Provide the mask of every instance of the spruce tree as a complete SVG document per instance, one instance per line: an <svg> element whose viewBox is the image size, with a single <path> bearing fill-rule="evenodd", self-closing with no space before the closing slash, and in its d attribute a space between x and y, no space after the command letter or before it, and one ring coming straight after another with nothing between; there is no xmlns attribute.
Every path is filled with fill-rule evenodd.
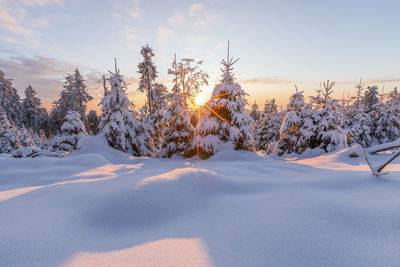
<svg viewBox="0 0 400 267"><path fill-rule="evenodd" d="M53 133L58 133L64 121L63 121L69 110L76 111L79 113L83 121L86 122L86 106L89 101L93 99L86 90L86 86L84 80L79 71L77 67L73 75L67 75L62 91L58 100L53 103L53 107L51 112L50 117L52 124L51 126Z"/></svg>
<svg viewBox="0 0 400 267"><path fill-rule="evenodd" d="M347 137L346 132L343 128L344 124L343 115L340 111L338 102L336 100L332 100L330 96L333 91L333 87L335 83L328 81L323 83L324 89L322 92L322 101L321 105L317 106L312 112L314 137L313 141L310 145L310 148L314 148L318 147L323 149L327 152L332 151L340 147L347 147Z"/></svg>
<svg viewBox="0 0 400 267"><path fill-rule="evenodd" d="M259 107L256 102L256 101L252 104L251 109L250 117L255 121L253 122L258 123L260 119L261 115L259 111Z"/></svg>
<svg viewBox="0 0 400 267"><path fill-rule="evenodd" d="M273 143L279 140L280 134L280 127L282 123L282 118L281 113L277 111L277 106L275 103L275 98L269 101L267 100L264 107L264 110L261 116L261 123L259 128L258 126L256 133L256 137L257 149L267 150L269 144Z"/></svg>
<svg viewBox="0 0 400 267"><path fill-rule="evenodd" d="M23 125L22 109L22 105L20 101L20 98L18 94L16 89L12 87L12 80L6 78L4 72L0 71L0 106L5 112L9 121L10 122L18 127Z"/></svg>
<svg viewBox="0 0 400 267"><path fill-rule="evenodd" d="M235 80L232 67L238 60L234 60L229 55L229 41L228 48L227 59L221 61L223 66L221 83L216 85L212 94L212 100L205 105L208 110L203 118L200 119L196 131L197 134L194 140L194 145L202 158L206 158L225 147L230 146L236 150L248 150L250 151L255 149L254 133L255 123L253 119L245 113L245 108L247 101L245 98L247 94Z"/></svg>
<svg viewBox="0 0 400 267"><path fill-rule="evenodd" d="M178 71L175 57L173 64L173 70L169 69L169 73L175 76L174 80L175 84L171 93L167 95L168 102L168 106L163 118L163 122L164 126L162 130L162 134L163 138L160 151L156 154L160 157L170 157L174 156L185 157L189 157L193 155L192 142L194 134L194 128L190 121L190 116L188 110L188 100L189 94L183 92L184 88L178 77Z"/></svg>
<svg viewBox="0 0 400 267"><path fill-rule="evenodd" d="M122 75L120 74L115 61L115 73L110 72L110 77L106 79L110 86L110 90L105 90L105 94L100 103L102 112L102 118L99 127L106 138L109 145L119 150L130 153L136 156L150 156L152 153L152 142L145 124L135 119L134 116L135 112L133 112L134 106L132 102L126 97L126 89L127 87Z"/></svg>
<svg viewBox="0 0 400 267"><path fill-rule="evenodd" d="M141 92L146 92L147 96L147 100L146 100L148 108L149 116L152 116L153 112L153 89L152 91L153 86L152 84L157 76L157 71L152 61L152 57L155 55L150 47L146 43L146 46L142 46L141 53L144 59L144 61L138 64L138 73L142 75L139 80L139 86L138 90Z"/></svg>
<svg viewBox="0 0 400 267"><path fill-rule="evenodd" d="M23 115L24 125L34 133L38 133L40 129L44 128L45 121L47 116L47 113L45 109L41 107L41 101L36 95L36 91L29 85L25 91L25 98L22 103L23 109Z"/></svg>
<svg viewBox="0 0 400 267"><path fill-rule="evenodd" d="M286 114L283 120L280 130L280 137L273 150L274 153L280 156L286 154L295 153L300 154L304 152L310 145L314 136L314 124L312 118L312 110L305 104L304 99L303 92L298 92L296 87L296 93L292 95L286 108Z"/></svg>
<svg viewBox="0 0 400 267"><path fill-rule="evenodd" d="M0 153L11 153L12 151L21 147L21 143L19 139L20 135L21 135L19 131L8 119L6 113L2 107L0 107Z"/></svg>
<svg viewBox="0 0 400 267"><path fill-rule="evenodd" d="M77 145L79 140L83 137L87 135L86 130L83 123L81 119L81 115L75 111L68 111L61 129L62 136L58 140L58 146L59 150L70 152L78 149Z"/></svg>
<svg viewBox="0 0 400 267"><path fill-rule="evenodd" d="M162 129L164 125L163 122L164 118L167 108L168 104L167 97L168 91L166 87L161 84L155 83L153 84L152 93L153 98L152 105L152 114L147 122L151 136L153 140L154 145L157 150L159 150L163 141Z"/></svg>
<svg viewBox="0 0 400 267"><path fill-rule="evenodd" d="M98 116L97 117L97 112L94 110L90 110L88 114L87 119L86 128L89 134L94 136L98 134L99 130L99 124L100 120Z"/></svg>
<svg viewBox="0 0 400 267"><path fill-rule="evenodd" d="M87 103L94 98L88 94L86 85L84 82L84 80L79 71L76 67L73 77L72 85L72 89L70 98L73 98L71 99L72 109L73 111L77 111L80 115L81 118L85 123L86 119L86 115Z"/></svg>

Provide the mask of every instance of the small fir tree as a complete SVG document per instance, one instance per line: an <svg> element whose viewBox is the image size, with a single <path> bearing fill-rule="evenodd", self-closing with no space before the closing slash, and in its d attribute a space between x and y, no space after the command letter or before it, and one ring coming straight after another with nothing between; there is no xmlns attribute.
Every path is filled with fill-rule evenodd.
<svg viewBox="0 0 400 267"><path fill-rule="evenodd" d="M84 125L82 121L79 113L75 111L68 111L63 124L61 128L62 134L58 141L58 146L59 150L70 152L78 149L77 145L79 140L83 137L87 135Z"/></svg>

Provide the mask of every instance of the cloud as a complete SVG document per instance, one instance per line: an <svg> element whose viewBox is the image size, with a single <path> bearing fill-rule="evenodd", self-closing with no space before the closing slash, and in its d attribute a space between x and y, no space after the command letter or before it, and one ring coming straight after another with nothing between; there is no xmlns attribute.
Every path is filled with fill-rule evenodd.
<svg viewBox="0 0 400 267"><path fill-rule="evenodd" d="M6 77L13 80L13 85L19 92L20 96L23 96L23 92L28 85L32 85L42 99L45 106L49 108L52 102L58 98L64 82L65 77L69 73L73 73L76 67L78 67L82 74L85 78L89 93L96 97L97 93L103 91L99 86L98 82L102 76L101 72L81 66L77 66L72 64L67 62L57 60L53 58L40 56L36 57L27 57L19 55L20 56L6 58L4 57L0 58L0 70L4 71Z"/></svg>
<svg viewBox="0 0 400 267"><path fill-rule="evenodd" d="M4 36L3 38L2 36L2 40L9 43L16 44L22 44L22 42L21 42L18 40L17 40L14 38L8 36Z"/></svg>
<svg viewBox="0 0 400 267"><path fill-rule="evenodd" d="M261 85L280 84L289 84L293 82L288 80L287 80L276 77L267 77L265 78L257 78L242 80L241 83L246 84L257 84Z"/></svg>
<svg viewBox="0 0 400 267"><path fill-rule="evenodd" d="M136 20L141 18L143 13L144 13L143 9L140 8L140 2L136 0L134 1L133 2L133 6L130 8L128 8L128 13L130 16L131 17Z"/></svg>
<svg viewBox="0 0 400 267"><path fill-rule="evenodd" d="M200 3L194 3L189 7L188 11L190 16L194 16L195 15L200 11L204 9L204 5Z"/></svg>
<svg viewBox="0 0 400 267"><path fill-rule="evenodd" d="M366 81L370 84L375 84L390 83L400 82L400 78L393 78L391 79L379 79L368 81Z"/></svg>
<svg viewBox="0 0 400 267"><path fill-rule="evenodd" d="M21 20L3 10L4 11L0 11L0 27L6 30L15 34L22 35L26 37L32 36L34 31L30 29L22 26L21 21Z"/></svg>
<svg viewBox="0 0 400 267"><path fill-rule="evenodd" d="M168 18L168 24L172 26L181 25L186 21L186 20L182 13L180 12L176 12L175 14Z"/></svg>
<svg viewBox="0 0 400 267"><path fill-rule="evenodd" d="M129 22L131 19L138 20L143 16L144 12L144 11L140 6L140 1L136 0L127 2L126 1L116 2L118 9L118 11L116 11L112 12L112 16L117 19L125 22Z"/></svg>
<svg viewBox="0 0 400 267"><path fill-rule="evenodd" d="M22 5L29 6L37 6L44 7L55 4L60 5L63 3L63 0L19 0L18 2L22 4Z"/></svg>

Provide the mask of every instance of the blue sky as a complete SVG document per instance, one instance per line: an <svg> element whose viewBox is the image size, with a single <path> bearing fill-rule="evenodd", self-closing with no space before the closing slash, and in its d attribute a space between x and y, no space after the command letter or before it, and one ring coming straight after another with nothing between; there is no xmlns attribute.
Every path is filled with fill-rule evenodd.
<svg viewBox="0 0 400 267"><path fill-rule="evenodd" d="M322 80L336 80L335 97L342 97L342 93L354 92L353 85L361 77L371 85L385 86L385 91L389 91L400 82L399 54L400 34L400 22L399 17L400 1L267 1L230 1L226 0L186 1L117 0L113 1L85 0L0 0L0 69L13 79L15 87L21 92L31 83L47 107L58 97L65 75L78 66L86 77L90 93L96 98L90 105L95 108L101 95L101 86L97 83L102 74L113 68L113 58L117 57L121 71L131 84L128 91L130 97L138 107L143 104L144 96L136 91L137 70L136 66L140 60L140 47L148 42L157 55L154 59L159 71L159 81L169 85L167 71L176 52L178 57L191 57L204 60L204 70L210 74L210 88L205 89L208 93L219 80L220 59L225 57L227 40L231 40L232 55L240 58L235 70L238 81L249 94L249 102L264 103L266 98L276 98L280 105L285 105L296 84L308 95L312 94Z"/></svg>

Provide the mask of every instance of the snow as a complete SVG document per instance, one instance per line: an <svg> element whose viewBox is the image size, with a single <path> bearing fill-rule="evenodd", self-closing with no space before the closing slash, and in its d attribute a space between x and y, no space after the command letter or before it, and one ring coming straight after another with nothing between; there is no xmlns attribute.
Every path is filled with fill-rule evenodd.
<svg viewBox="0 0 400 267"><path fill-rule="evenodd" d="M78 144L79 149L63 158L27 158L19 159L0 156L0 266L299 266L398 266L400 241L399 220L400 197L398 193L400 186L400 165L395 162L388 167L389 175L378 179L372 175L363 157L349 158L349 148L311 158L293 158L287 159L245 151L223 150L206 161L134 157L109 147L103 135L94 137L83 137ZM389 157L383 154L369 157L374 164L382 163Z"/></svg>

